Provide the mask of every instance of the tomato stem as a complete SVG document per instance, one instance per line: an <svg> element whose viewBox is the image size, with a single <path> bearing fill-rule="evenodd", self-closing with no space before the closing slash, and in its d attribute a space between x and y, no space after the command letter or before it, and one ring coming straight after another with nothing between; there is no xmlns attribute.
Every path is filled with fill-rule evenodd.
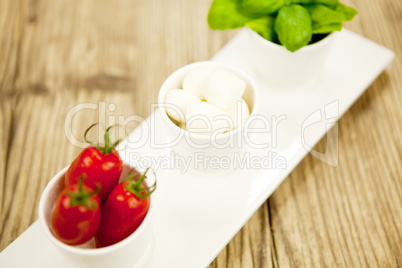
<svg viewBox="0 0 402 268"><path fill-rule="evenodd" d="M140 173L136 172L131 173L132 169L126 179L128 181L128 185L124 188L127 188L125 189L131 192L135 195L141 200L146 198L152 194L156 189L156 179L155 182L152 186L148 187L143 187L142 184L145 178L146 178L146 174L150 168L146 168L148 169L136 180L132 179Z"/></svg>
<svg viewBox="0 0 402 268"><path fill-rule="evenodd" d="M111 128L119 126L120 125L113 125L109 127L105 130L105 142L104 146L102 146L98 143L93 142L88 140L86 137L89 130L93 128L95 126L100 124L98 123L94 123L96 124L92 124L88 129L87 128L84 134L84 140L88 143L92 145L98 149L102 154L106 155L113 152L113 150L123 139L121 138L116 141L117 142L112 143L110 140L110 132L109 132Z"/></svg>
<svg viewBox="0 0 402 268"><path fill-rule="evenodd" d="M84 180L86 175L82 174L79 179L78 182L78 192L74 193L75 192L66 192L66 193L71 199L71 201L70 206L74 206L81 205L91 209L93 209L88 202L88 200L91 196L99 193L100 192L100 188L99 187L94 191L89 192L84 189Z"/></svg>

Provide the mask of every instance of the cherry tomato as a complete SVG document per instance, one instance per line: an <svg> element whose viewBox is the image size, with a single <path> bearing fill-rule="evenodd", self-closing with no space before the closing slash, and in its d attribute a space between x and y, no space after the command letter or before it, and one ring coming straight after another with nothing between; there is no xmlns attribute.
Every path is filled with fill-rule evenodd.
<svg viewBox="0 0 402 268"><path fill-rule="evenodd" d="M111 127L105 130L105 145L103 146L96 144L91 145L84 149L72 163L69 168L66 174L65 181L66 186L76 184L81 174L86 174L85 185L94 189L100 188L99 196L103 203L110 192L118 183L123 167L122 161L119 154L114 147L122 140L120 140L113 144L111 144L109 137L109 131ZM94 124L85 131L84 138L87 142L86 137L87 131L97 124Z"/></svg>
<svg viewBox="0 0 402 268"><path fill-rule="evenodd" d="M94 236L98 230L100 224L101 214L101 203L99 196L90 188L84 185L83 184L83 179L81 178L78 185L76 184L64 189L59 195L52 209L51 216L51 227L54 235L61 241L70 245L78 245L86 242Z"/></svg>
<svg viewBox="0 0 402 268"><path fill-rule="evenodd" d="M95 237L96 242L98 247L105 247L116 243L124 239L134 232L140 225L144 219L149 209L150 203L150 197L149 197L156 188L156 184L148 188L143 181L148 170L144 174L140 175L138 172L130 173L125 182L123 182L118 184L112 191L103 205L101 223L99 230Z"/></svg>

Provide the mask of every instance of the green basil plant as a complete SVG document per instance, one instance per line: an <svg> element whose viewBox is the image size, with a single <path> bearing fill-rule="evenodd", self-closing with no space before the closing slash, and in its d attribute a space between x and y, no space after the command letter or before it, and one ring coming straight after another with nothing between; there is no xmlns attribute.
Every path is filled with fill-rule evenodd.
<svg viewBox="0 0 402 268"><path fill-rule="evenodd" d="M281 44L286 47L289 51L293 52L305 46L322 38L333 31L341 31L343 22L352 20L358 13L354 8L343 5L336 0L214 0L210 8L208 16L208 23L211 28L219 30L232 29L247 26L269 41Z"/></svg>

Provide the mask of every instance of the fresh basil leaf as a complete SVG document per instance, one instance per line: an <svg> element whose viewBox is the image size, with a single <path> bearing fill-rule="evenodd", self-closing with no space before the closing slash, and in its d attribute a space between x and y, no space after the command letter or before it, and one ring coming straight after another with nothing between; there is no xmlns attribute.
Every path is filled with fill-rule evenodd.
<svg viewBox="0 0 402 268"><path fill-rule="evenodd" d="M319 25L320 24L314 25L313 23L313 27L312 30L313 34L320 34L329 33L335 31L340 31L342 28L342 23L331 23L333 24Z"/></svg>
<svg viewBox="0 0 402 268"><path fill-rule="evenodd" d="M285 5L286 0L242 0L240 3L240 7L242 11L245 14L253 16L257 15L267 15L272 14L278 11L281 6Z"/></svg>
<svg viewBox="0 0 402 268"><path fill-rule="evenodd" d="M239 10L239 6L240 0L214 0L210 8L208 15L208 23L211 29L216 29L221 30L228 29L232 29L244 26L246 22L254 19L255 18L242 14Z"/></svg>
<svg viewBox="0 0 402 268"><path fill-rule="evenodd" d="M329 6L334 6L339 3L339 0L312 0L313 3L319 3Z"/></svg>
<svg viewBox="0 0 402 268"><path fill-rule="evenodd" d="M249 28L253 30L269 41L274 41L276 34L275 35L274 24L274 18L270 16L266 16L258 19L247 22L246 24Z"/></svg>
<svg viewBox="0 0 402 268"><path fill-rule="evenodd" d="M286 0L287 2L287 4L297 3L300 4L323 4L329 6L334 7L338 4L339 0Z"/></svg>
<svg viewBox="0 0 402 268"><path fill-rule="evenodd" d="M334 30L330 30L336 26L337 30L339 27L338 25L345 21L351 21L357 13L356 9L339 4L333 9L321 4L317 4L313 5L307 5L306 8L310 13L313 25L313 32L319 29L322 34L325 29L332 31ZM331 24L333 27L326 27L324 26Z"/></svg>
<svg viewBox="0 0 402 268"><path fill-rule="evenodd" d="M274 27L280 41L289 51L293 52L308 44L312 37L312 23L309 12L302 6L297 4L291 4L293 5L285 6L281 7L276 18Z"/></svg>
<svg viewBox="0 0 402 268"><path fill-rule="evenodd" d="M358 11L351 7L347 6L344 5L339 3L340 4L336 5L335 11L339 13L343 13L344 15L344 21L351 21L358 13Z"/></svg>

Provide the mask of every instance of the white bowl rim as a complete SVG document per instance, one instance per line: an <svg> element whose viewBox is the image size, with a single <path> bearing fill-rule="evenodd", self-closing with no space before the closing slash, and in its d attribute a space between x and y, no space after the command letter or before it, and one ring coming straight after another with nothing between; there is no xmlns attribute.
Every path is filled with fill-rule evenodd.
<svg viewBox="0 0 402 268"><path fill-rule="evenodd" d="M339 31L334 31L330 33L322 39L312 44L309 44L293 52L287 50L285 46L277 44L264 38L259 34L247 26L245 26L245 27L249 33L254 35L258 41L259 42L266 46L271 48L274 49L285 51L291 54L306 52L318 49L319 48L326 45L328 43L337 35Z"/></svg>
<svg viewBox="0 0 402 268"><path fill-rule="evenodd" d="M130 243L138 237L151 222L152 215L153 211L153 207L152 194L150 197L150 206L146 215L143 221L137 229L129 236L123 240L115 244L108 246L100 248L81 248L74 246L68 245L58 240L52 233L50 227L46 223L45 216L45 208L46 200L49 195L50 191L53 187L61 178L61 176L65 174L70 165L60 171L50 180L42 194L40 199L39 206L39 221L44 231L49 239L56 245L64 250L74 254L85 256L97 256L102 254L115 252L124 247ZM155 180L157 179L155 176Z"/></svg>
<svg viewBox="0 0 402 268"><path fill-rule="evenodd" d="M158 99L158 107L162 110L161 115L164 120L168 123L168 125L178 131L183 131L189 135L194 137L198 139L206 141L213 137L217 139L223 139L231 135L234 135L242 131L245 123L235 129L232 130L225 133L213 135L204 135L193 133L179 127L175 124L172 121L167 115L165 108L160 108L165 102L165 95L172 88L168 88L167 85L175 76L183 72L187 72L192 69L197 67L206 66L215 66L228 69L232 71L236 74L237 73L246 78L248 83L251 85L251 89L253 92L253 109L250 114L250 118L254 115L256 115L259 109L259 91L253 79L248 74L241 70L231 65L224 63L212 61L198 61L181 67L169 75L162 85L159 92Z"/></svg>

